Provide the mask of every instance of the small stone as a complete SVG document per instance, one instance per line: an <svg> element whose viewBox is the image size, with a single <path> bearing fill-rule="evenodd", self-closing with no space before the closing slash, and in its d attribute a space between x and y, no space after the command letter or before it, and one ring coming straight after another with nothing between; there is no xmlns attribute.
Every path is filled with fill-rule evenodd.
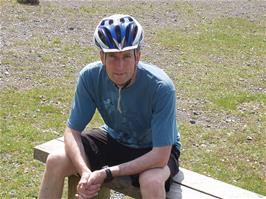
<svg viewBox="0 0 266 199"><path fill-rule="evenodd" d="M13 189L9 192L11 196L17 195L15 194L17 193L16 189Z"/></svg>
<svg viewBox="0 0 266 199"><path fill-rule="evenodd" d="M226 123L229 123L233 121L232 119L228 118L226 119Z"/></svg>
<svg viewBox="0 0 266 199"><path fill-rule="evenodd" d="M39 0L17 0L18 3L25 4L38 5L39 5L40 1L39 3Z"/></svg>
<svg viewBox="0 0 266 199"><path fill-rule="evenodd" d="M247 139L248 140L250 141L254 139L250 136L248 136Z"/></svg>
<svg viewBox="0 0 266 199"><path fill-rule="evenodd" d="M195 115L199 115L201 114L195 111L193 111L193 114Z"/></svg>
<svg viewBox="0 0 266 199"><path fill-rule="evenodd" d="M7 71L4 72L5 75L9 75L9 72Z"/></svg>
<svg viewBox="0 0 266 199"><path fill-rule="evenodd" d="M191 125L192 124L196 124L196 121L194 120L190 120Z"/></svg>

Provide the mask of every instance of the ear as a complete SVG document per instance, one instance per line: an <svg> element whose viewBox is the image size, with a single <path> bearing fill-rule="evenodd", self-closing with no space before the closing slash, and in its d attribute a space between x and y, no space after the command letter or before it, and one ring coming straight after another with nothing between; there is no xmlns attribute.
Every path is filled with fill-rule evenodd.
<svg viewBox="0 0 266 199"><path fill-rule="evenodd" d="M105 55L103 51L100 51L100 58L103 65L105 65Z"/></svg>
<svg viewBox="0 0 266 199"><path fill-rule="evenodd" d="M140 60L141 56L141 51L140 50L136 50L135 54L136 52L136 63L137 65Z"/></svg>

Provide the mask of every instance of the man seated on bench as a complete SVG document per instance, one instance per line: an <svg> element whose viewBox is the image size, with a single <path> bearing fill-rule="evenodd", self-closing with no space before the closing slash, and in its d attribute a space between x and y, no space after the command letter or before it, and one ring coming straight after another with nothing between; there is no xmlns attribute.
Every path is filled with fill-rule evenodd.
<svg viewBox="0 0 266 199"><path fill-rule="evenodd" d="M140 187L141 196L145 199L161 199L166 197L166 191L170 188L171 179L178 171L178 160L180 153L180 138L176 123L176 95L173 83L163 70L156 66L140 62L140 46L144 37L143 29L136 19L128 15L120 15L116 14L101 20L94 33L94 42L100 49L100 57L101 61L89 64L80 73L70 114L64 136L65 149L49 155L46 163L46 167L39 194L39 198L61 198L65 176L76 174L81 176L77 189L76 197L82 199L96 196L104 182L109 181L116 176L131 176L132 184ZM84 130L97 109L106 123L98 129ZM156 28L156 23L150 25Z"/></svg>

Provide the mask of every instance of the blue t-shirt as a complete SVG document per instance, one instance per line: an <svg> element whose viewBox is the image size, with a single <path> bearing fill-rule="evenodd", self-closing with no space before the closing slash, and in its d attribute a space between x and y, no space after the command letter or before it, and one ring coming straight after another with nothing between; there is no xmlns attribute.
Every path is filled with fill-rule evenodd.
<svg viewBox="0 0 266 199"><path fill-rule="evenodd" d="M137 69L136 78L133 84L128 87L119 90L109 78L104 67L101 62L95 62L86 66L80 73L74 98L72 103L72 107L68 121L68 126L73 129L82 132L91 119L97 108L105 123L101 128L122 144L131 147L137 148L154 147L158 147L170 145L175 145L180 151L180 137L176 122L176 98L175 87L170 79L163 70L156 66L139 62Z"/></svg>

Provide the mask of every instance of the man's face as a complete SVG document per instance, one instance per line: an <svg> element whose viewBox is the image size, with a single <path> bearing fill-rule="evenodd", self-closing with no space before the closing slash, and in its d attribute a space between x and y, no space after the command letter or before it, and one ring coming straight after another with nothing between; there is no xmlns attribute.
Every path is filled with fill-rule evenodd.
<svg viewBox="0 0 266 199"><path fill-rule="evenodd" d="M117 86L122 87L132 78L134 77L135 67L139 61L140 57L140 53L137 49L136 54L136 58L134 55L134 50L127 50L129 51L119 52L115 52L105 53L101 52L101 60L104 65L105 65L107 73L109 77Z"/></svg>

